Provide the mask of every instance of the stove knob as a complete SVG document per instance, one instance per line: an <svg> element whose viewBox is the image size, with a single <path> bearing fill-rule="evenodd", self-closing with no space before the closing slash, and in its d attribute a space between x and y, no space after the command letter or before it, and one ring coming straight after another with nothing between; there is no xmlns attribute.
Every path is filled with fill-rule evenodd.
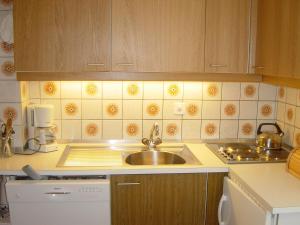
<svg viewBox="0 0 300 225"><path fill-rule="evenodd" d="M222 148L221 146L218 150L219 152L223 152L224 150L223 146Z"/></svg>

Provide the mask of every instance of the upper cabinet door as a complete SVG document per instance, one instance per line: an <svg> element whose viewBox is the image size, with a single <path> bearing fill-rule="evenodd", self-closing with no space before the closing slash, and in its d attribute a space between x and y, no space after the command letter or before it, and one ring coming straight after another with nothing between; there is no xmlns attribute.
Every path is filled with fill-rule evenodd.
<svg viewBox="0 0 300 225"><path fill-rule="evenodd" d="M15 58L17 71L42 71L71 72L94 71L106 71L110 70L111 29L110 0L49 0L14 0L14 6L15 46L16 44Z"/></svg>
<svg viewBox="0 0 300 225"><path fill-rule="evenodd" d="M204 45L205 23L205 0L112 0L112 70L117 71L158 72L204 72Z"/></svg>
<svg viewBox="0 0 300 225"><path fill-rule="evenodd" d="M205 59L205 72L209 72L214 73L218 72L223 73L248 73L249 55L250 20L251 0L207 0L206 19L206 36Z"/></svg>

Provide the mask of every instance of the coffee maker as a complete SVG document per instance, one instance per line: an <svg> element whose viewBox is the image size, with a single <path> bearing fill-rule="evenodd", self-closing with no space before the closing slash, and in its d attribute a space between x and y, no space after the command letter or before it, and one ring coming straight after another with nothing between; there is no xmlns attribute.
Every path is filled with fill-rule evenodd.
<svg viewBox="0 0 300 225"><path fill-rule="evenodd" d="M56 140L56 138L53 132L55 128L53 121L53 113L54 109L53 105L43 104L31 104L27 106L27 114L28 136L28 147L30 150L42 152L49 152L58 150L58 146Z"/></svg>

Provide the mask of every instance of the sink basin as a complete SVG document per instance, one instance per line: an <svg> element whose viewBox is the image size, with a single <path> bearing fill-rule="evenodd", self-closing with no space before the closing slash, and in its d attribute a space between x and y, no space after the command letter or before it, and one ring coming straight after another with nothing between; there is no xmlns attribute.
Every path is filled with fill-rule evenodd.
<svg viewBox="0 0 300 225"><path fill-rule="evenodd" d="M168 152L154 151L145 151L141 152L133 153L127 156L125 160L127 164L134 165L159 165L178 164L185 164L186 162L183 158L173 153Z"/></svg>

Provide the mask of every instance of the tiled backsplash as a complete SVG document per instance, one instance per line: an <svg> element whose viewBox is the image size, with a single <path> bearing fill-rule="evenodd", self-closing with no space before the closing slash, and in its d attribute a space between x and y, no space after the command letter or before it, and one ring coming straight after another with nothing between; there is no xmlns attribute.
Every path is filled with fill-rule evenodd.
<svg viewBox="0 0 300 225"><path fill-rule="evenodd" d="M29 82L30 102L51 104L55 105L55 122L57 126L57 137L63 139L87 140L114 139L140 139L148 136L152 125L156 120L162 129L162 138L170 140L193 139L246 138L254 138L257 124L263 121L273 122L276 117L276 87L270 85L255 83L223 83L219 82L213 83L201 82L101 82ZM184 115L177 114L179 110L184 110Z"/></svg>
<svg viewBox="0 0 300 225"><path fill-rule="evenodd" d="M285 133L285 138L284 138L286 143L293 146L300 146L300 90L298 89L283 87L278 87L277 90L277 105L278 103L277 112L277 120L278 124L282 127Z"/></svg>

